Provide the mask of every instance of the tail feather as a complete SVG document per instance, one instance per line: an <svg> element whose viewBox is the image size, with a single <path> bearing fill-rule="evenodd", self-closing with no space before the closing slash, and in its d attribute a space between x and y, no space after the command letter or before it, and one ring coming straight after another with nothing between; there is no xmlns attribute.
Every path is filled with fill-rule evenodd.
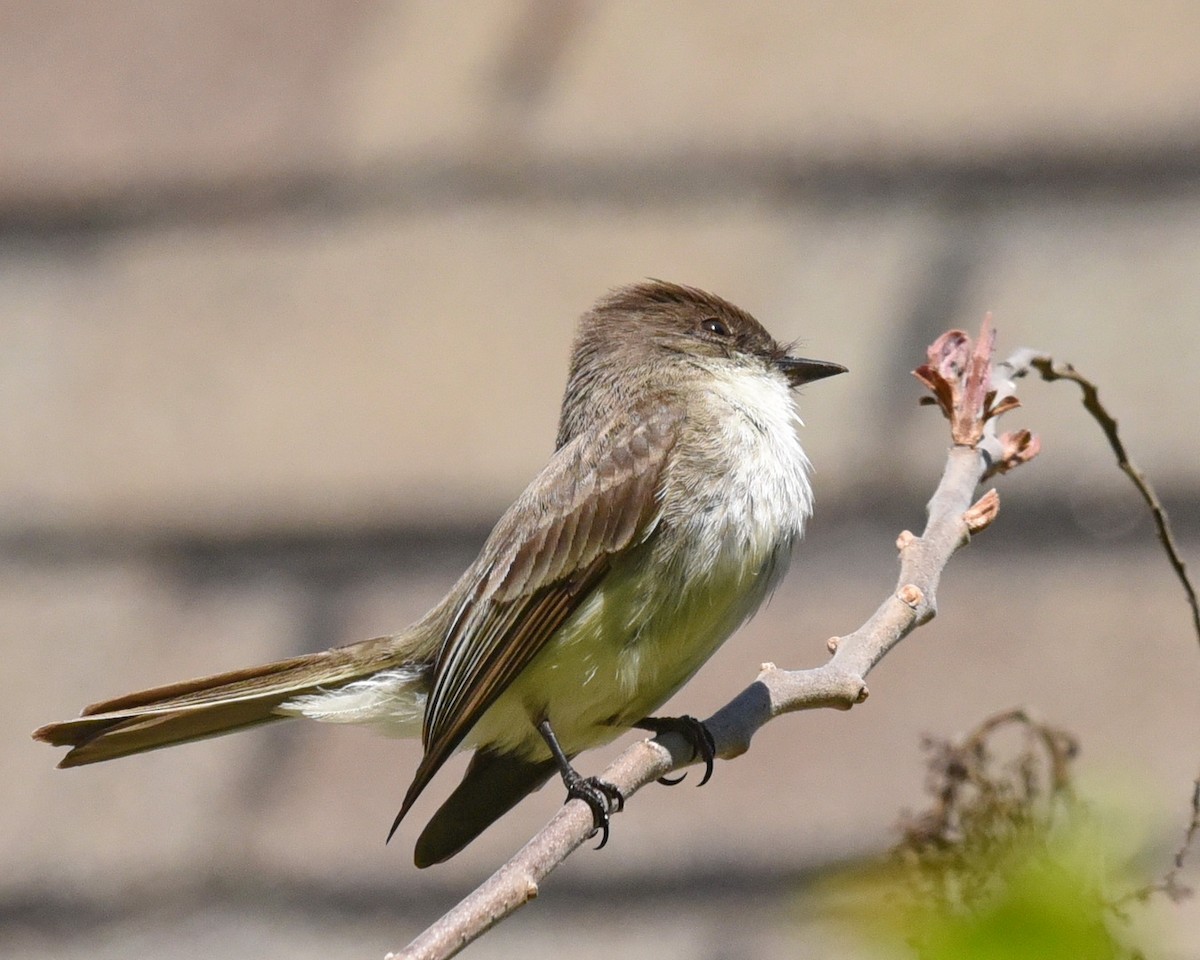
<svg viewBox="0 0 1200 960"><path fill-rule="evenodd" d="M56 746L72 747L59 763L59 767L73 767L215 736L285 718L274 710L294 697L322 689L336 688L404 661L404 653L397 637L383 637L260 666L167 685L122 696L87 706L79 718L44 726L33 732L34 738Z"/></svg>
<svg viewBox="0 0 1200 960"><path fill-rule="evenodd" d="M417 841L414 857L416 865L422 868L445 861L456 854L519 801L542 786L557 770L554 759L529 760L488 750L479 750L474 754L462 781L429 821ZM401 821L398 816L393 832Z"/></svg>

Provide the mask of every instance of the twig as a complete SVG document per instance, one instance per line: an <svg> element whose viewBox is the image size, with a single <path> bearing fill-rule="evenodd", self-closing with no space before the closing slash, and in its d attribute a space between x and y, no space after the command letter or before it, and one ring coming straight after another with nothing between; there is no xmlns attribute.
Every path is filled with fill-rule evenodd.
<svg viewBox="0 0 1200 960"><path fill-rule="evenodd" d="M1167 513L1149 482L1139 468L1132 462L1119 435L1117 422L1099 400L1098 389L1094 383L1080 374L1068 363L1056 363L1050 356L1034 355L1027 358L1028 366L1036 369L1045 381L1067 380L1075 383L1081 388L1083 405L1100 426L1117 460L1118 466L1131 480L1147 505L1153 517L1159 539L1184 590L1191 609L1193 626L1200 644L1200 600L1187 572L1186 566L1173 535ZM1014 368L1013 376L1021 376L1021 370Z"/></svg>
<svg viewBox="0 0 1200 960"><path fill-rule="evenodd" d="M1071 794L1070 765L1078 753L1078 742L1069 732L1051 726L1025 708L1013 708L993 715L978 724L968 735L951 741L927 737L923 745L930 752L928 789L935 801L929 810L907 818L903 824L904 840L895 852L935 859L955 846L962 847L972 832L978 840L987 835L997 836L996 828L1010 829L1032 820L1034 801L1040 796L1052 800ZM1027 743L1010 772L994 771L990 743L997 730L1011 726L1024 727ZM1037 769L1035 745L1040 745L1044 758L1045 784L1038 786L1033 771ZM1015 805L1006 804L1002 810L994 806L998 797L1016 800ZM991 811L982 801L990 798Z"/></svg>
<svg viewBox="0 0 1200 960"><path fill-rule="evenodd" d="M1188 853L1196 837L1200 832L1200 775L1192 784L1191 807L1191 817L1182 842L1173 859L1173 865L1164 877L1164 888L1173 899L1181 899L1190 893L1180 881L1179 877L1183 870Z"/></svg>
<svg viewBox="0 0 1200 960"><path fill-rule="evenodd" d="M901 569L897 585L866 623L851 634L827 642L833 657L820 668L790 671L765 663L755 681L705 722L720 758L731 759L745 753L756 730L781 714L816 708L849 709L867 698L866 674L906 635L935 616L939 577L954 552L991 523L999 508L999 497L993 489L973 503L974 492L981 479L1001 462L1011 469L1037 454L1037 441L1026 432L993 437L994 416L1016 406L1015 398L990 388L990 360L994 335L987 320L977 348L961 331L950 331L929 348L929 362L914 373L931 389L950 423L954 441L940 482L927 507L928 521L921 537L904 530L897 541ZM580 800L566 803L546 826L485 882L399 953L387 955L395 960L441 960L452 956L508 915L537 896L540 882L593 833L592 811ZM600 776L629 798L645 785L695 761L693 748L681 735L669 733L631 745ZM985 433L997 444L995 452L983 450Z"/></svg>
<svg viewBox="0 0 1200 960"><path fill-rule="evenodd" d="M1191 897L1195 893L1181 878L1187 857L1196 838L1200 833L1200 775L1192 784L1190 809L1191 815L1181 843L1173 858L1171 866L1159 880L1135 890L1115 901L1113 905L1118 910L1129 902L1146 902L1154 893L1163 893L1172 903L1179 903Z"/></svg>

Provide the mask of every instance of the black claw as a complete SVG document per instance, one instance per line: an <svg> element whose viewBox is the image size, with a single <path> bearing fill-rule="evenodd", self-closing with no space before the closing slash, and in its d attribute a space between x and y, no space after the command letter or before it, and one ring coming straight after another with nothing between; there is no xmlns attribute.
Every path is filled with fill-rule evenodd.
<svg viewBox="0 0 1200 960"><path fill-rule="evenodd" d="M567 784L567 801L578 799L584 801L591 810L593 818L593 837L597 831L602 831L601 841L595 849L599 850L605 846L609 838L609 828L611 813L623 811L624 797L618 788L595 777L584 778L579 777Z"/></svg>
<svg viewBox="0 0 1200 960"><path fill-rule="evenodd" d="M688 715L677 717L662 718L648 717L634 725L639 728L648 730L656 734L667 732L675 732L684 737L693 748L693 759L701 759L705 764L705 772L698 786L706 784L712 776L716 751L715 741L711 733L702 721ZM662 777L659 782L668 785L675 785L682 781L685 775L681 775L677 778Z"/></svg>
<svg viewBox="0 0 1200 960"><path fill-rule="evenodd" d="M708 728L700 721L689 717L685 719L694 723L701 737L701 743L695 747L705 763L705 774L697 786L702 786L708 782L714 772L714 762L716 755L716 746L714 738Z"/></svg>

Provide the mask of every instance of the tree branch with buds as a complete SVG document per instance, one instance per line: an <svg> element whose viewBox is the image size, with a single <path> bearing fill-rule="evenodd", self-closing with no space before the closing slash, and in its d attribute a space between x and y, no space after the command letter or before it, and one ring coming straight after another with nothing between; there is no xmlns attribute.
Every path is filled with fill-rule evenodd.
<svg viewBox="0 0 1200 960"><path fill-rule="evenodd" d="M712 736L717 757L729 760L746 752L756 731L782 714L817 708L848 709L868 699L867 675L890 650L916 628L936 616L939 579L952 554L995 520L1000 500L994 488L976 499L978 483L992 475L1014 469L1038 454L1038 439L1025 430L997 434L998 417L1018 406L1011 373L998 375L991 362L996 338L989 315L976 342L961 330L948 331L929 347L927 361L913 373L933 394L922 401L938 406L949 422L952 443L942 477L927 507L927 524L919 536L905 530L896 539L901 571L896 585L871 617L855 631L829 640L830 659L820 667L792 671L764 663L755 681L704 722ZM478 888L399 953L388 957L432 960L453 955L538 894L540 882L594 833L592 811L583 801L570 801L517 853ZM631 745L600 776L628 799L644 786L697 761L693 745L678 733L666 733Z"/></svg>

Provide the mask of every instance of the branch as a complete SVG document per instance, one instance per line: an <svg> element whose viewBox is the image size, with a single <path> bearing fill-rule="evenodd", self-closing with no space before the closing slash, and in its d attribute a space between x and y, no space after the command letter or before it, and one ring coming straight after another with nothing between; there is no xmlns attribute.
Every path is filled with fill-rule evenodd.
<svg viewBox="0 0 1200 960"><path fill-rule="evenodd" d="M940 483L927 506L928 520L921 537L904 530L897 540L901 570L897 584L872 616L854 632L827 642L833 657L819 668L791 671L765 663L755 681L704 722L713 737L717 756L727 760L745 753L756 730L779 715L813 708L849 709L867 698L866 675L908 633L935 617L938 580L951 556L996 517L1000 500L994 489L973 502L975 488L986 475L1016 467L1037 453L1037 440L1026 431L995 436L995 417L1019 404L1009 390L992 383L990 361L995 336L987 317L977 346L961 330L946 333L928 349L929 362L913 373L934 392L934 400L950 422L953 442ZM570 801L519 851L490 878L399 953L387 955L394 960L438 960L452 956L512 912L537 896L541 881L594 833L591 810L583 801ZM696 761L692 746L679 734L668 733L630 745L600 776L628 798L644 786Z"/></svg>
<svg viewBox="0 0 1200 960"><path fill-rule="evenodd" d="M1045 381L1067 380L1075 383L1081 388L1083 405L1100 426L1117 460L1118 466L1130 478L1150 510L1153 517L1158 537L1184 590L1191 609L1193 625L1197 638L1200 643L1200 603L1173 535L1167 513L1149 482L1139 468L1132 462L1119 435L1117 422L1099 400L1098 389L1094 383L1077 372L1070 363L1056 363L1051 357L1027 352L1023 355L1006 362L1014 378L1022 376L1029 367L1035 368Z"/></svg>

